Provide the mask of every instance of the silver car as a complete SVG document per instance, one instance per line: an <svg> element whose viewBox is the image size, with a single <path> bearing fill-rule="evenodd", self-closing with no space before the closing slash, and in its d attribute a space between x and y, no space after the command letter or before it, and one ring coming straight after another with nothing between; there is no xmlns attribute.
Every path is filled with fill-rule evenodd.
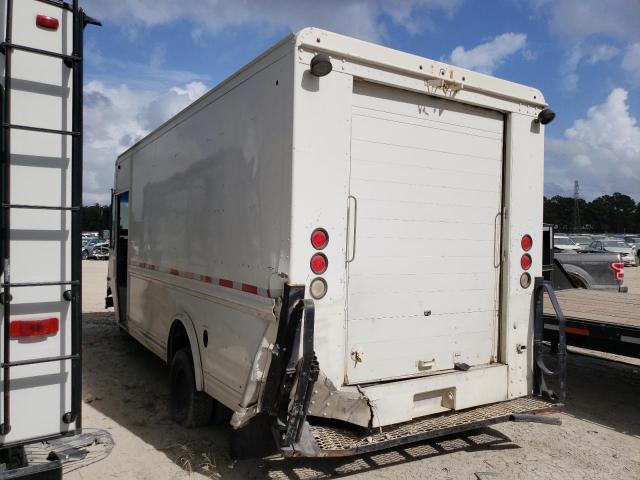
<svg viewBox="0 0 640 480"><path fill-rule="evenodd" d="M621 239L609 238L605 238L603 239L594 240L589 247L592 251L604 252L619 253L623 262L627 266L638 266L637 248L630 246Z"/></svg>

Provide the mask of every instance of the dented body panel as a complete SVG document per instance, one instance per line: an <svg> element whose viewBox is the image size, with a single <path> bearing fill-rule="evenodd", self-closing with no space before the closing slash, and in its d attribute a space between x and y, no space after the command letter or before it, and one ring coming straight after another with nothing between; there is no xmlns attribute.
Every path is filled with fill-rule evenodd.
<svg viewBox="0 0 640 480"><path fill-rule="evenodd" d="M117 162L130 173L116 174L116 193L130 191L126 305L118 320L135 338L166 360L170 328L176 318L189 318L197 337L193 361L200 364L201 388L236 412L233 424L238 428L264 409L263 394L269 389L270 369L286 346L278 342L285 287L298 286L310 300L310 282L320 276L327 284L326 296L313 300L315 311L313 345L320 371L307 407L309 416L335 419L366 427L380 427L429 415L461 410L529 395L532 389L531 347L533 287L521 287L520 240L525 233L533 238L531 277L541 274L541 242L544 127L535 121L545 104L542 94L534 89L310 27L290 36L124 153ZM314 275L309 262L316 251L309 238L316 227L327 230L330 242L322 251L329 263L325 272ZM308 68L317 53L330 55L333 71L318 78ZM115 247L111 263L111 290L115 293L119 252Z"/></svg>

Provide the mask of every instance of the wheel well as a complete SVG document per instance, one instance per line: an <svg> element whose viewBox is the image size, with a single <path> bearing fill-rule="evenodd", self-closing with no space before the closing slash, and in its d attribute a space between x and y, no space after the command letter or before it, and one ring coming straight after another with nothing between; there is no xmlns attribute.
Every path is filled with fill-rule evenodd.
<svg viewBox="0 0 640 480"><path fill-rule="evenodd" d="M175 320L170 331L167 352L167 363L170 363L174 356L180 349L187 348L190 350L190 341L186 329L180 320Z"/></svg>

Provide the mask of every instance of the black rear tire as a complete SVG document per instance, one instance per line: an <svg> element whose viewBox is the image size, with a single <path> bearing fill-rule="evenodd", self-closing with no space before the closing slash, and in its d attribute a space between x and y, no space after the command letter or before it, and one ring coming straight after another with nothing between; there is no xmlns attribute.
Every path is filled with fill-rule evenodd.
<svg viewBox="0 0 640 480"><path fill-rule="evenodd" d="M172 419L177 423L187 428L194 428L207 425L211 422L214 409L214 400L205 393L196 390L192 356L189 348L184 348L177 351L172 360L170 368L170 385L171 395L170 408Z"/></svg>

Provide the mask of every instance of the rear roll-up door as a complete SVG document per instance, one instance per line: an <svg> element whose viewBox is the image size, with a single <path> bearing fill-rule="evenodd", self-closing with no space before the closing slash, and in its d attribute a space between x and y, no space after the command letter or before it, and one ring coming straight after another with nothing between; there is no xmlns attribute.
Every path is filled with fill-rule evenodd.
<svg viewBox="0 0 640 480"><path fill-rule="evenodd" d="M350 193L358 204L354 260L348 263L348 327L347 376L349 384L425 374L454 368L454 364L483 365L495 361L497 346L500 220L502 193L503 115L497 112L464 105L453 101L364 82L355 82L353 98Z"/></svg>

